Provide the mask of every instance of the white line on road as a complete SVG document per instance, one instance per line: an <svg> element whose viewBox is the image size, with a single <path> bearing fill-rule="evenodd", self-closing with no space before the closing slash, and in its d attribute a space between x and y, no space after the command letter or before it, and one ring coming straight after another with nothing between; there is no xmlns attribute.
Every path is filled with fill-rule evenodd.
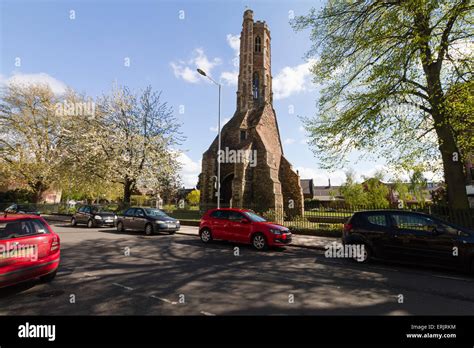
<svg viewBox="0 0 474 348"><path fill-rule="evenodd" d="M200 311L200 313L206 316L217 316L215 314L208 312L204 311Z"/></svg>
<svg viewBox="0 0 474 348"><path fill-rule="evenodd" d="M441 278L445 279L458 280L470 282L472 282L472 279L459 277L445 276L432 274L433 277Z"/></svg>
<svg viewBox="0 0 474 348"><path fill-rule="evenodd" d="M158 300L174 305L178 303L177 302L171 301L167 299L158 297L154 295L151 295L149 296L155 299L159 299Z"/></svg>
<svg viewBox="0 0 474 348"><path fill-rule="evenodd" d="M121 284L115 283L113 283L113 285L129 290L134 290L133 288L129 287L126 286Z"/></svg>

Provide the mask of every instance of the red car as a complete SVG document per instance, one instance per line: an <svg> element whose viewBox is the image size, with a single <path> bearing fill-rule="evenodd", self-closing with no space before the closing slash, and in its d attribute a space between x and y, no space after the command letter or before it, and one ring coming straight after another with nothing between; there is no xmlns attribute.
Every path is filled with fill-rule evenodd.
<svg viewBox="0 0 474 348"><path fill-rule="evenodd" d="M204 243L208 243L213 240L225 240L248 244L252 244L257 250L263 250L268 247L277 246L283 246L291 243L292 235L288 228L268 221L250 210L229 208L225 209L219 209L209 210L201 219L199 230L200 238Z"/></svg>
<svg viewBox="0 0 474 348"><path fill-rule="evenodd" d="M12 215L8 216L0 217L0 288L32 279L38 278L45 282L53 281L58 269L60 260L60 238L50 227L42 217L31 215Z"/></svg>

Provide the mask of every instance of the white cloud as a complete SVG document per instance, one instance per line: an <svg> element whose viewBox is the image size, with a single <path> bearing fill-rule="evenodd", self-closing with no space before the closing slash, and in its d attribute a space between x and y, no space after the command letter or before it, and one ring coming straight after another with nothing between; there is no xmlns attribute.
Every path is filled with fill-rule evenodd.
<svg viewBox="0 0 474 348"><path fill-rule="evenodd" d="M227 34L226 39L230 47L234 50L235 54L235 56L238 56L240 51L240 35L236 34L238 35Z"/></svg>
<svg viewBox="0 0 474 348"><path fill-rule="evenodd" d="M315 61L313 58L304 63L293 67L286 66L273 78L273 91L275 99L283 99L295 94L312 89L311 88L311 73L310 68L314 65Z"/></svg>
<svg viewBox="0 0 474 348"><path fill-rule="evenodd" d="M320 186L327 185L330 178L331 182L331 185L336 185L336 186L340 185L345 182L345 175L344 171L340 170L335 171L331 173L323 170L305 167L297 167L294 169L298 171L301 179L313 179L315 186Z"/></svg>
<svg viewBox="0 0 474 348"><path fill-rule="evenodd" d="M201 171L201 161L197 162L193 161L189 156L181 152L178 157L178 161L183 165L180 172L180 176L182 180L183 184L186 188L193 188L197 185L198 181L198 177Z"/></svg>
<svg viewBox="0 0 474 348"><path fill-rule="evenodd" d="M24 85L26 86L36 84L44 84L48 85L55 94L63 94L67 88L66 84L59 80L53 77L46 73L39 73L28 74L20 73L15 73L8 78L0 75L0 85L6 85L10 84L17 85Z"/></svg>
<svg viewBox="0 0 474 348"><path fill-rule="evenodd" d="M234 68L233 71L225 71L221 73L220 78L226 85L232 86L236 86L238 82L239 55L240 51L240 35L227 34L226 38L227 42L230 47L234 52L233 63Z"/></svg>
<svg viewBox="0 0 474 348"><path fill-rule="evenodd" d="M218 131L217 124L216 126L212 126L208 129L212 132L213 132L217 133ZM225 119L221 121L221 130L222 128L230 119L231 118L225 118Z"/></svg>
<svg viewBox="0 0 474 348"><path fill-rule="evenodd" d="M224 84L225 83L226 85L235 86L236 86L238 82L238 71L233 71L231 72L227 71L222 73L220 77Z"/></svg>
<svg viewBox="0 0 474 348"><path fill-rule="evenodd" d="M287 138L284 140L284 144L289 145L295 143L295 139L291 138Z"/></svg>
<svg viewBox="0 0 474 348"><path fill-rule="evenodd" d="M221 63L221 59L217 57L209 59L202 48L196 48L192 54L192 58L187 61L170 62L170 65L176 78L181 79L187 82L192 83L197 83L205 79L197 73L196 69L199 68L206 72L211 77L213 68Z"/></svg>

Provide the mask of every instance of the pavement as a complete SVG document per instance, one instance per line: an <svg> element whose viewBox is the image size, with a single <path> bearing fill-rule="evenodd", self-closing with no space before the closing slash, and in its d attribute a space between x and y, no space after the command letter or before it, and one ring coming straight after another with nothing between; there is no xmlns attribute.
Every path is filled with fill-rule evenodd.
<svg viewBox="0 0 474 348"><path fill-rule="evenodd" d="M195 234L195 227L183 226L182 233L173 235L165 234L146 236L138 232L119 232L110 228L87 228L82 226L72 227L66 222L58 222L51 225L61 238L61 265L55 281L45 284L33 281L0 290L0 315L283 315L472 315L474 311L474 277L458 273L429 268L400 266L395 264L375 262L368 264L361 264L347 259L327 258L321 250L308 248L288 247L259 252L249 246L223 242L203 244Z"/></svg>

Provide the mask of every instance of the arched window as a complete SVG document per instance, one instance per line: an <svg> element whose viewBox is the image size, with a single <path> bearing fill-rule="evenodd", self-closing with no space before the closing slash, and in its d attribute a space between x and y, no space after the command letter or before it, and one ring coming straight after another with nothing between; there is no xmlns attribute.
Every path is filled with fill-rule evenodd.
<svg viewBox="0 0 474 348"><path fill-rule="evenodd" d="M259 77L257 72L255 72L253 76L253 98L255 99L259 99Z"/></svg>
<svg viewBox="0 0 474 348"><path fill-rule="evenodd" d="M255 39L255 52L261 52L261 40L260 36L256 36Z"/></svg>

